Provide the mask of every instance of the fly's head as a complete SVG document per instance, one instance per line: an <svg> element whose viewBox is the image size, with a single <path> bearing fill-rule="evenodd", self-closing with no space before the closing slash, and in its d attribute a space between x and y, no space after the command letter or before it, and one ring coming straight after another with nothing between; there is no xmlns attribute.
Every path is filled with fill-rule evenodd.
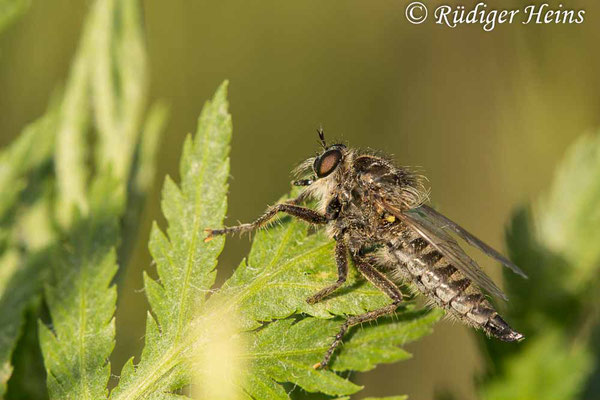
<svg viewBox="0 0 600 400"><path fill-rule="evenodd" d="M296 176L304 178L293 181L294 186L309 186L316 185L321 186L333 184L339 181L344 174L346 167L349 150L345 145L339 144L327 145L324 136L323 129L317 130L323 151L319 154L306 160L298 166L294 172Z"/></svg>

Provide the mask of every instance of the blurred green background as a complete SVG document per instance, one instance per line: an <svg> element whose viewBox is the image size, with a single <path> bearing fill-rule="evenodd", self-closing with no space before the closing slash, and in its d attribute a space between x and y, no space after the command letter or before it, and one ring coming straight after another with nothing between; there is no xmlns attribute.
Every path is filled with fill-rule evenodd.
<svg viewBox="0 0 600 400"><path fill-rule="evenodd" d="M370 147L392 153L400 165L420 166L430 180L433 201L442 211L497 248L503 249L503 230L512 209L534 199L549 184L554 167L574 138L600 125L600 58L597 49L600 38L600 5L592 0L563 2L570 8L585 8L585 22L580 25L507 25L486 33L477 25L452 29L432 24L410 25L403 15L408 1L224 1L143 1L151 76L150 98L167 100L172 114L162 141L155 190L149 197L135 254L123 277L117 314L117 346L113 358L115 372L131 354L139 354L143 343L146 301L143 290L141 270L151 268L146 245L151 220L160 219L159 190L165 173L177 177L177 166L184 135L194 130L201 106L224 78L230 79L230 99L234 125L228 223L251 220L289 189L290 169L317 150L315 129L322 124L329 140L341 140L355 147ZM0 36L0 146L11 142L23 126L43 113L51 93L65 80L89 3L63 0L33 1L30 10ZM367 387L359 396L406 393L415 399L432 398L434 391L449 390L462 400L475 398L473 376L482 371L474 337L465 326L442 321L432 335L409 347L415 358L396 365L381 366L371 373L357 375L357 381ZM230 238L220 262L219 284L232 272L249 247L248 239ZM487 261L483 266L496 280L500 278L499 267ZM488 6L507 8L523 4L515 1L494 1ZM427 2L431 9L442 2Z"/></svg>

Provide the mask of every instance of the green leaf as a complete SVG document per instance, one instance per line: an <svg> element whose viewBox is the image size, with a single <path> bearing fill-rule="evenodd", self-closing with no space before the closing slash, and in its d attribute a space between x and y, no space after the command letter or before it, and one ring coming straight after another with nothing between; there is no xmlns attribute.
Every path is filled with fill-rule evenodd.
<svg viewBox="0 0 600 400"><path fill-rule="evenodd" d="M21 327L24 308L23 297L28 301L29 288L18 288L18 284L27 283L22 281L19 271L20 257L16 251L10 251L4 253L0 259L0 365L0 397L3 396L6 390L6 384L12 373L12 366L10 362L13 349ZM14 298L15 287L18 295L17 299Z"/></svg>
<svg viewBox="0 0 600 400"><path fill-rule="evenodd" d="M246 341L251 344L243 357L251 362L251 373L257 377L247 381L244 389L250 393L260 392L261 387L271 386L273 381L295 383L307 391L324 393L330 395L339 395L355 393L360 387L330 371L316 371L311 366L320 361L340 327L340 320L305 318L299 321L292 318L274 321L261 330L248 333ZM347 337L339 354L332 366L333 371L366 371L372 369L379 363L391 363L409 358L410 354L397 346L405 344L431 332L431 327L441 316L441 311L415 311L401 310L396 317L377 321L377 326L372 325L353 328Z"/></svg>
<svg viewBox="0 0 600 400"><path fill-rule="evenodd" d="M0 399L4 395L7 382L12 373L11 359L17 340L22 332L23 318L26 310L39 302L39 295L41 284L47 277L48 249L45 241L34 237L20 243L24 249L10 248L0 256ZM41 218L47 218L48 214L36 215L31 222L38 221L37 229L44 230L44 221L40 221ZM28 227L20 227L26 236ZM47 198L42 198L39 203L46 203ZM23 218L19 219L17 226L21 223ZM39 207L35 206L31 210L35 210Z"/></svg>
<svg viewBox="0 0 600 400"><path fill-rule="evenodd" d="M326 300L311 306L304 301L310 295L337 279L337 267L332 256L334 244L321 232L308 236L308 227L304 222L292 221L287 216L284 220L288 223L257 232L247 262L242 262L233 275L225 284L222 291L215 298L227 297L235 300L244 311L240 317L242 326L248 329L259 326L261 321L287 317L297 312L303 312L321 318L330 318L334 315L359 314L371 309L379 308L389 303L389 299L379 291L360 278L355 269L351 268L346 286ZM345 295L351 292L352 296Z"/></svg>
<svg viewBox="0 0 600 400"><path fill-rule="evenodd" d="M90 38L88 52L88 67L90 71L90 81L98 139L96 150L96 161L100 168L110 167L116 178L123 182L127 180L136 148L138 144L146 101L147 83L147 58L145 49L141 16L138 1L105 0L96 2L92 11L91 28L94 33Z"/></svg>
<svg viewBox="0 0 600 400"><path fill-rule="evenodd" d="M141 129L146 95L146 60L138 1L96 0L87 18L79 48L71 72L62 105L55 156L58 191L56 209L57 219L66 236L53 258L52 273L46 288L46 296L52 322L50 326L40 325L40 338L48 379L50 398L99 399L108 397L107 383L110 376L110 365L107 361L114 346L116 288L110 285L117 270L116 251L121 235L121 224L126 204L132 209L137 209L151 181L147 176L139 177L132 168L137 148L141 163L153 163L163 112L154 111L146 131ZM96 135L95 163L90 165L87 132L91 121ZM137 195L126 200L127 188L135 188Z"/></svg>
<svg viewBox="0 0 600 400"><path fill-rule="evenodd" d="M88 164L90 152L87 134L93 119L96 136L95 159L97 169L103 171L109 169L111 174L125 186L130 175L136 149L142 139L140 135L146 103L147 81L146 77L147 63L138 1L108 0L95 1L85 23L84 30L69 76L62 105L56 147L56 165L58 190L57 217L63 228L68 227L76 209L84 214L88 212L87 185L91 172ZM153 130L143 132L152 135Z"/></svg>
<svg viewBox="0 0 600 400"><path fill-rule="evenodd" d="M89 77L88 52L89 42L93 32L90 27L92 16L88 15L85 22L84 31L68 77L60 110L59 120L56 135L55 162L57 193L57 198L55 207L57 220L63 228L69 227L76 211L86 213L88 209L86 194L87 190L87 184L90 174L87 159L89 150L88 140L86 136L90 123Z"/></svg>
<svg viewBox="0 0 600 400"><path fill-rule="evenodd" d="M206 103L199 118L197 132L194 138L187 136L180 165L181 188L167 176L163 189L162 208L168 223L167 236L154 224L149 246L157 267L160 283L145 275L146 290L154 315L148 317L146 339L141 361L134 371L132 364L125 364L118 387L111 394L111 398L124 399L141 398L150 393L165 392L180 385L185 372L179 367L185 358L186 346L190 345L190 323L200 310L209 289L214 281L217 258L223 248L224 238L218 238L208 243L203 242L204 228L221 225L226 211L227 180L229 172L229 143L231 135L231 118L227 109L227 81L220 86L212 100Z"/></svg>
<svg viewBox="0 0 600 400"><path fill-rule="evenodd" d="M48 393L46 385L46 373L43 362L43 358L39 344L38 326L38 322L41 312L41 296L37 296L36 300L26 313L23 329L23 333L17 344L12 358L14 365L14 371L8 383L8 388L5 397L8 400L31 399L41 400L48 399Z"/></svg>
<svg viewBox="0 0 600 400"><path fill-rule="evenodd" d="M45 266L39 262L37 252L49 242L51 233L47 232L49 222L48 197L42 188L47 182L47 174L38 171L47 168L52 152L57 111L57 101L52 101L45 115L24 129L21 135L6 149L0 155L0 189L3 195L0 201L0 268L0 398L5 394L6 384L12 373L11 356L21 331L24 311L35 300L40 288L40 282L44 277Z"/></svg>
<svg viewBox="0 0 600 400"><path fill-rule="evenodd" d="M0 190L2 194L0 198L0 228L9 229L13 217L21 195L32 179L31 176L32 172L48 163L52 155L55 136L54 132L56 127L58 112L58 101L52 100L45 114L37 120L26 127L17 139L7 148L0 153Z"/></svg>
<svg viewBox="0 0 600 400"><path fill-rule="evenodd" d="M10 372L11 353L20 335L27 339L21 339L12 360L14 361L17 375L4 375L0 383L0 398L4 392L6 380L10 376L12 387L18 386L28 393L40 392L40 386L45 390L45 377L37 337L36 321L28 321L25 328L21 329L24 311L31 310L29 320L35 319L33 315L40 307L40 294L42 286L47 277L50 249L55 239L55 235L50 226L51 205L49 191L45 191L31 204L21 208L13 228L13 243L0 262L0 323L0 364L5 366L4 370ZM24 379L35 380L36 384L19 385L15 381L22 383Z"/></svg>
<svg viewBox="0 0 600 400"><path fill-rule="evenodd" d="M180 167L182 181L180 189L168 176L164 184L162 208L168 223L167 238L155 224L151 232L150 250L156 263L164 295L161 299L150 294L149 299L163 335L174 341L179 340L204 300L207 290L214 282L217 257L223 247L224 239L220 238L207 244L203 242L204 228L220 225L224 219L226 208L227 179L229 172L229 142L231 135L231 118L227 111L227 83L225 82L217 91L212 101L206 104L200 116L195 137L188 136L185 141ZM154 288L156 283L149 284ZM152 280L146 276L147 282Z"/></svg>
<svg viewBox="0 0 600 400"><path fill-rule="evenodd" d="M338 374L344 371L367 371L384 362L393 362L408 358L409 354L399 346L427 334L443 313L439 310L415 311L412 302L402 306L395 317L353 328L331 366L332 370L316 370L311 367L321 359L343 322L341 315L358 314L389 304L390 300L352 270L346 287L327 300L315 305L307 305L305 298L336 279L332 241L321 232L310 234L305 223L284 218L280 224L257 233L247 262L242 262L232 277L206 300L214 280L217 257L223 246L223 237L218 237L207 243L203 241L205 228L220 226L225 215L231 121L227 109L225 83L203 109L195 138L187 137L180 166L181 188L167 177L164 184L162 208L168 223L167 235L154 225L149 246L157 267L159 281L145 276L146 291L152 310L147 321L145 345L139 365L134 367L132 359L124 366L118 387L110 394L112 399L142 399L153 393L156 398L163 398L193 381L190 372L215 367L210 361L198 362L198 354L211 347L210 333L228 319L235 322L247 347L236 356L247 368L241 397L285 399L290 398L280 383L290 382L310 391L336 395L351 394L361 388ZM232 333L232 342L238 336Z"/></svg>
<svg viewBox="0 0 600 400"><path fill-rule="evenodd" d="M507 375L502 379L492 380L483 390L483 400L526 400L535 399L554 400L577 399L581 393L585 382L593 364L593 356L583 347L570 345L567 340L559 335L553 334L547 334L535 338L516 356L509 359L506 365Z"/></svg>
<svg viewBox="0 0 600 400"><path fill-rule="evenodd" d="M517 210L507 233L507 242L511 258L526 271L530 279L523 280L510 273L505 274L506 287L511 300L506 318L525 335L526 341L518 344L486 340L484 344L488 354L488 374L482 382L481 391L486 399L577 399L584 390L586 383L593 371L594 360L600 356L600 347L594 344L594 335L598 335L595 321L600 317L597 304L600 300L598 272L600 265L600 253L596 244L600 236L600 135L582 137L568 151L564 161L558 167L556 177L548 193L531 213L528 209Z"/></svg>
<svg viewBox="0 0 600 400"><path fill-rule="evenodd" d="M51 398L62 399L99 399L107 397L107 385L110 374L110 366L107 360L114 346L114 315L116 300L116 288L110 284L117 269L115 248L119 235L119 217L122 213L123 203L123 193L119 189L120 183L109 176L101 176L94 181L90 190L90 211L88 216L76 218L72 229L68 234L66 242L56 253L45 293L52 320L51 328L40 323L40 342L48 375L48 387Z"/></svg>
<svg viewBox="0 0 600 400"><path fill-rule="evenodd" d="M320 361L341 324L340 320L330 320L335 315L358 314L387 305L390 300L381 292L359 277L355 270L351 269L346 286L335 295L315 305L308 305L305 300L309 295L336 280L336 268L333 256L333 243L321 232L309 235L307 224L284 217L285 223L257 232L247 263L243 262L220 291L212 296L208 303L223 301L238 307L236 321L245 329L256 329L262 322L287 317L298 312L329 320L310 318L293 325L291 319L272 323L263 330L253 333L257 337L247 340L260 348L264 339L271 347L270 340L279 337L282 342L269 349L273 352L268 356L261 355L266 361L257 360L252 371L279 382L292 382L309 391L318 391L333 395L356 393L359 387L327 371L314 371L311 366ZM398 311L393 325L378 321L377 327L371 326L356 333L343 347L331 367L335 371L366 371L374 368L377 363L398 361L410 357L408 353L397 346L416 339L430 332L432 325L443 315L440 310L414 313L411 305ZM284 354L300 352L299 356L279 359L278 349ZM244 388L250 393L257 388ZM264 379L259 381L261 387L265 384ZM267 335L271 330L277 333ZM269 365L281 366L276 368Z"/></svg>
<svg viewBox="0 0 600 400"><path fill-rule="evenodd" d="M562 256L569 264L572 271L568 276L569 284L576 286L589 284L591 280L598 282L597 276L600 265L600 233L600 183L600 134L583 136L571 147L557 170L553 184L548 194L543 198L536 211L536 219L539 226L539 240L551 251Z"/></svg>

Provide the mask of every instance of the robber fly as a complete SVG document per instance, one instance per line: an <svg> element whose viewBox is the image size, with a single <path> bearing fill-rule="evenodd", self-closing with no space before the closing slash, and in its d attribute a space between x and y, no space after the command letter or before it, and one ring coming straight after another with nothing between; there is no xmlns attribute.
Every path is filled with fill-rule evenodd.
<svg viewBox="0 0 600 400"><path fill-rule="evenodd" d="M327 145L322 129L318 133L323 150L320 154L305 161L294 171L299 179L292 183L305 188L297 198L268 208L255 222L221 229L207 230L207 241L215 235L249 231L262 227L280 212L286 213L315 225L325 225L328 235L336 241L335 256L338 272L338 280L306 299L309 304L317 303L342 286L348 276L348 256L365 279L391 298L391 304L363 314L349 317L343 325L322 360L315 368L325 368L349 327L395 312L404 297L396 282L401 281L415 287L437 305L447 310L450 315L469 325L482 330L488 335L507 342L523 340L524 336L510 327L486 298L485 293L507 300L506 296L463 250L449 232L456 234L467 242L525 278L525 274L513 263L460 226L424 203L428 193L424 186L422 177L408 169L395 166L390 160L370 153L349 148L342 144ZM318 200L318 211L298 205L309 198Z"/></svg>

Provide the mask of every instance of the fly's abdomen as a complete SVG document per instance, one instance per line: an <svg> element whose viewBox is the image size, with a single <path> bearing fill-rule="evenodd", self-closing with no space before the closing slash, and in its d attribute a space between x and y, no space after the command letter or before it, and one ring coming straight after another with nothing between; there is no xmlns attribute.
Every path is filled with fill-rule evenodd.
<svg viewBox="0 0 600 400"><path fill-rule="evenodd" d="M485 297L479 288L459 270L453 266L445 257L421 238L415 238L409 242L388 247L386 258L393 263L394 267L401 276L412 283L424 294L434 301L437 305L446 309L455 317L467 324L481 329L490 335L504 341L514 341L522 339L523 335L512 329L501 317Z"/></svg>

